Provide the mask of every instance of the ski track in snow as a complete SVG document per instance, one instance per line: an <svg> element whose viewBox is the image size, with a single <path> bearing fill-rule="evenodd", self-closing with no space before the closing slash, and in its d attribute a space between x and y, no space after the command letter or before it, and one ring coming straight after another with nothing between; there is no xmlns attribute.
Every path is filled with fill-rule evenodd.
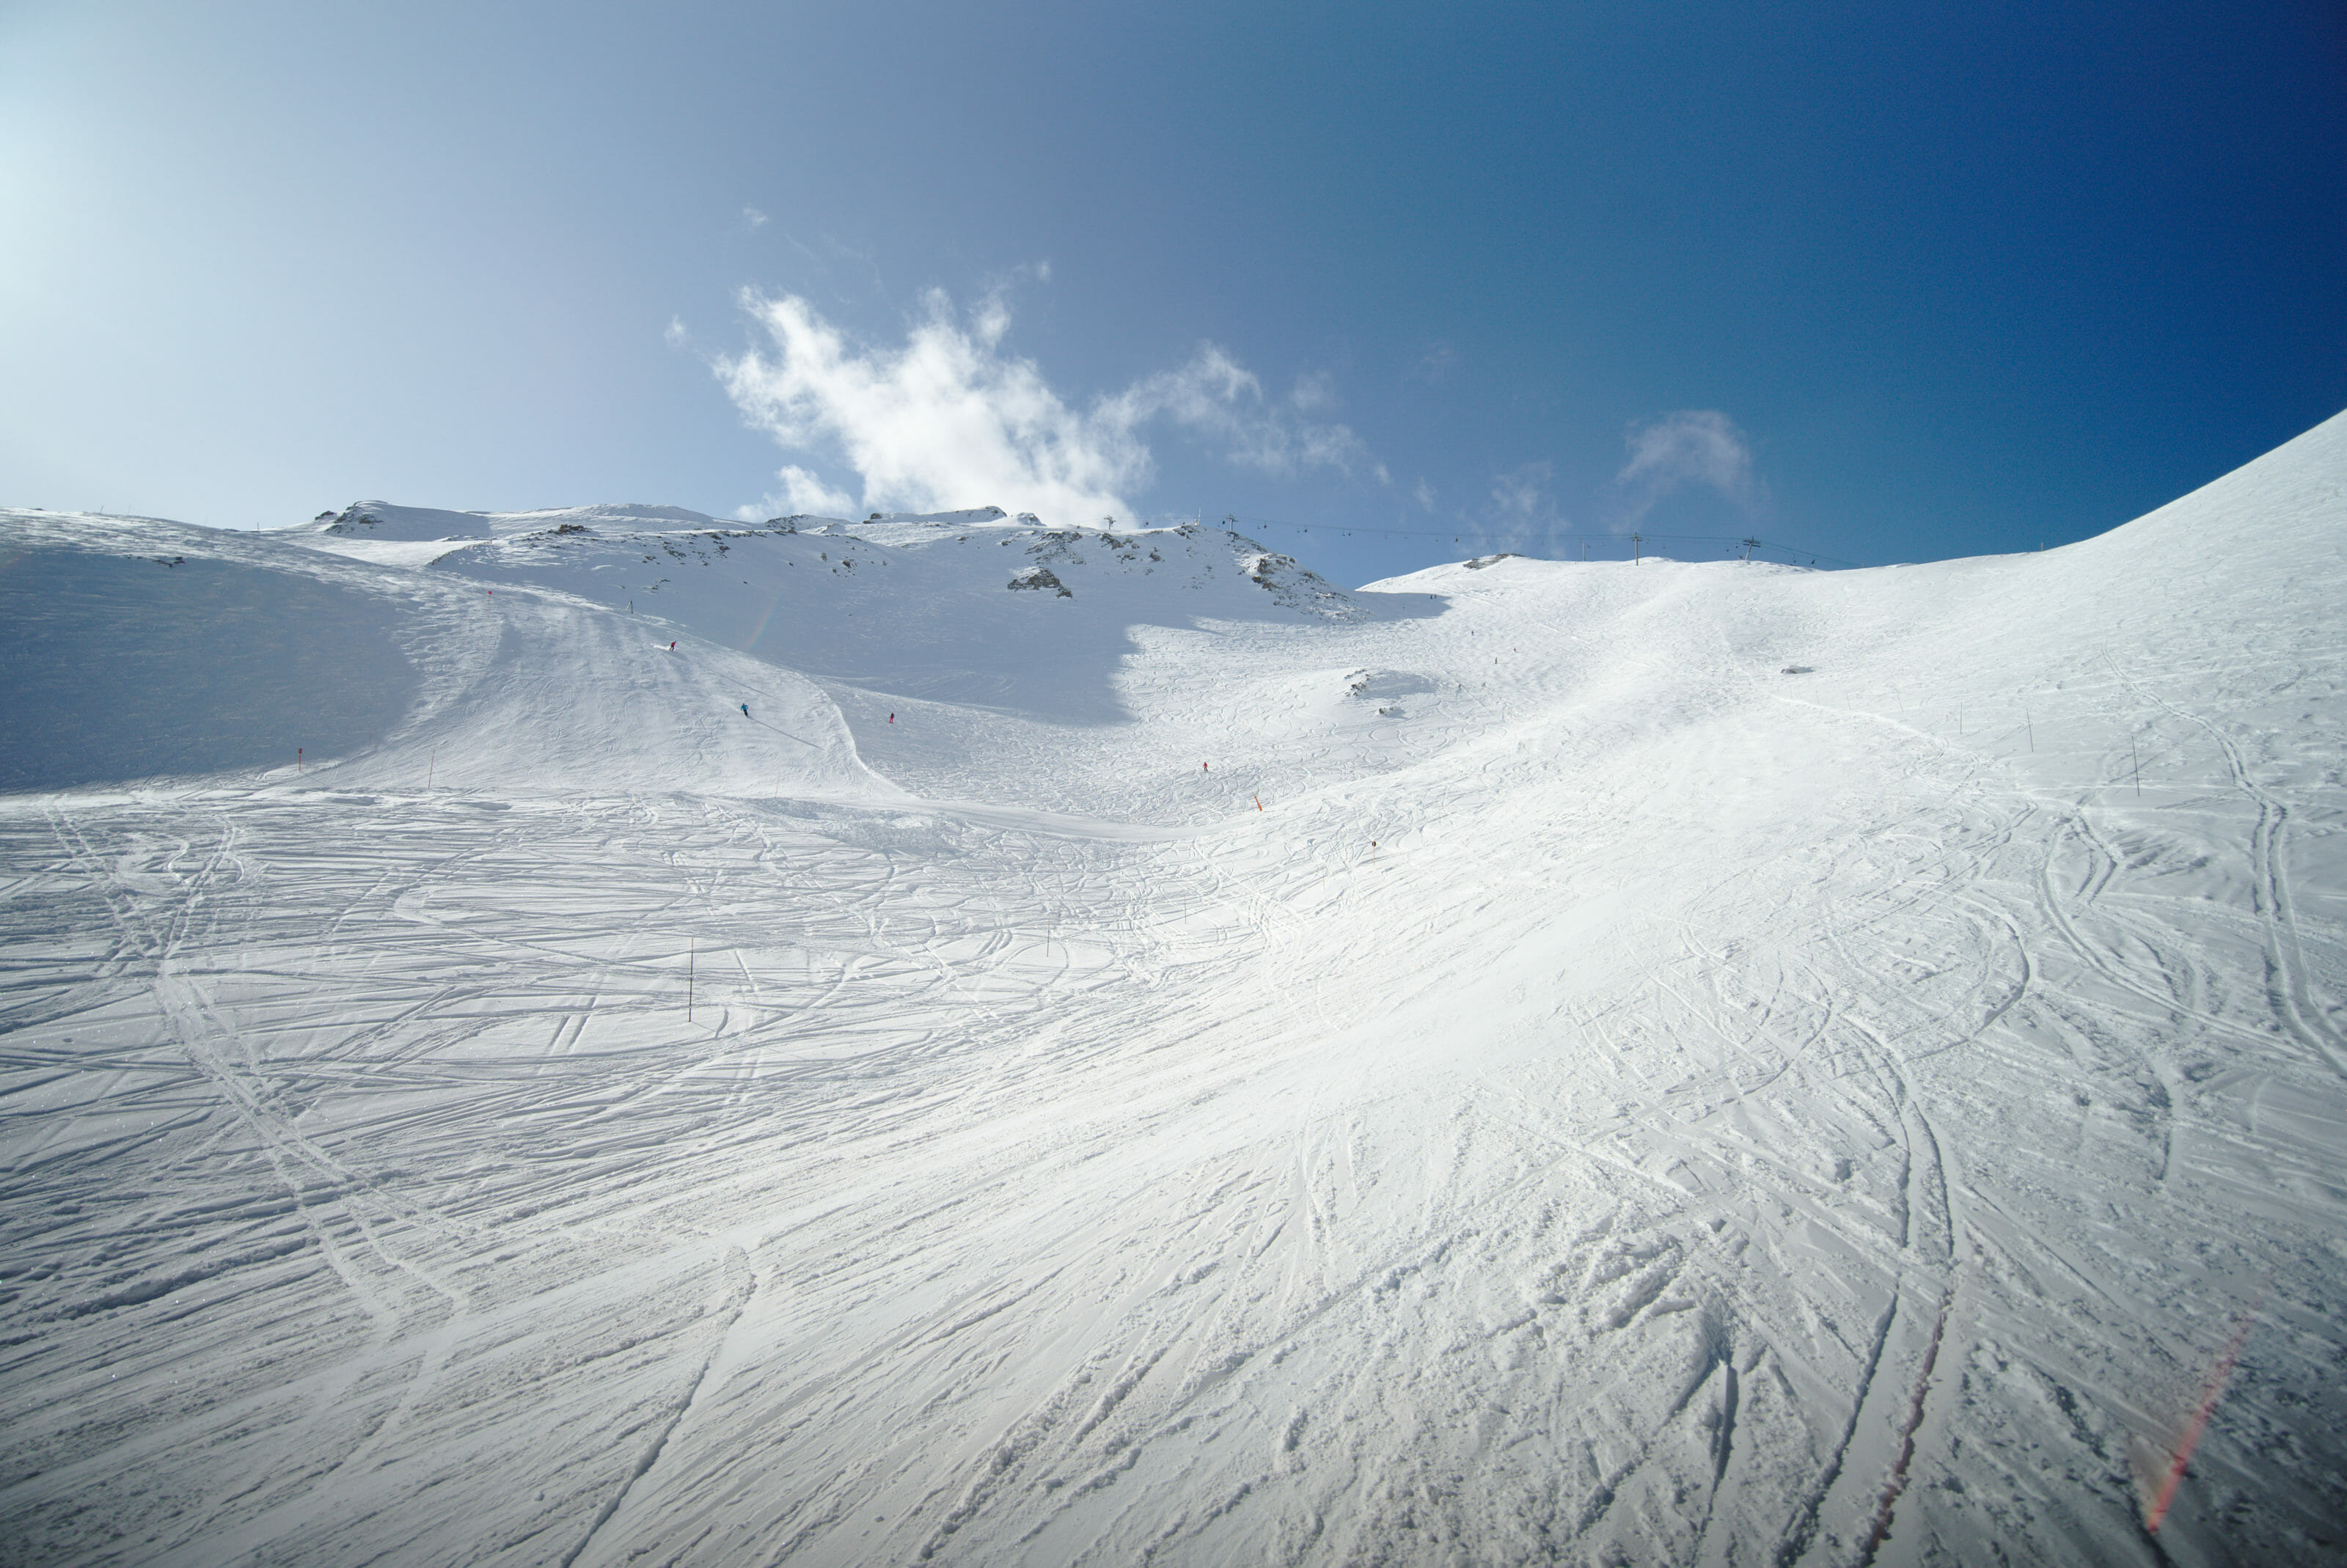
<svg viewBox="0 0 2347 1568"><path fill-rule="evenodd" d="M10 764L54 779L0 797L0 1136L5 1147L0 1554L12 1563L1666 1562L1713 1564L2337 1561L2347 1555L2342 1140L2347 1133L2347 857L2339 851L2346 723L2347 425L2340 422L2104 539L2039 556L1828 576L1738 565L1447 566L1342 598L1250 542L1208 531L1050 532L987 514L761 532L617 507L473 522L374 505L375 534L231 537L151 522L0 514L39 591L10 612L86 635L131 588L263 603L281 577L406 665L398 716L290 764L258 723L171 742L212 771L136 781L89 776L129 743L87 725ZM2157 1538L2143 1509L2214 1361L2249 1310L2255 1325ZM363 712L301 665L246 671L204 697ZM6 723L30 748L45 712L21 694ZM1045 566L1068 596L1001 585Z"/></svg>

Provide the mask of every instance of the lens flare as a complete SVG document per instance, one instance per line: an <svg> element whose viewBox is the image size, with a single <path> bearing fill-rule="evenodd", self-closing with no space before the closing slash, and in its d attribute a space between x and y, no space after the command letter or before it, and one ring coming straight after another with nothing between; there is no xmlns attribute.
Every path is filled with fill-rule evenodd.
<svg viewBox="0 0 2347 1568"><path fill-rule="evenodd" d="M2264 1299L2262 1291L2240 1319L2223 1351L2203 1384L2197 1405L2181 1435L2146 1514L2146 1532L2156 1534L2171 1505L2194 1451L2217 1402L2222 1396Z"/></svg>

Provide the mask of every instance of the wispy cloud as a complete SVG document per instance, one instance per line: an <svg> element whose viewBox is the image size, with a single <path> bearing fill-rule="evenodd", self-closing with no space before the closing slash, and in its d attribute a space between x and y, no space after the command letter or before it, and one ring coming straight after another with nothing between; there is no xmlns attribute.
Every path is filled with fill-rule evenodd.
<svg viewBox="0 0 2347 1568"><path fill-rule="evenodd" d="M744 295L743 307L764 330L772 346L717 361L718 374L744 416L794 452L835 452L861 477L865 507L926 512L991 503L1071 522L1130 512L1127 491L1146 483L1153 471L1151 454L1133 434L1131 415L1122 407L1072 409L1048 385L1035 363L1000 351L1010 316L998 299L986 302L965 323L943 293L931 293L901 349L855 346L803 297Z"/></svg>
<svg viewBox="0 0 2347 1568"><path fill-rule="evenodd" d="M1130 497L1151 483L1156 466L1143 428L1159 420L1214 444L1231 462L1284 477L1318 469L1384 475L1349 427L1315 416L1334 404L1328 384L1307 377L1285 399L1267 398L1258 378L1220 346L1206 343L1188 363L1079 407L1059 395L1033 361L1005 351L1011 313L999 292L962 313L942 291L931 292L900 347L855 344L801 296L743 294L743 307L764 330L769 345L716 360L715 370L744 416L791 452L835 456L861 479L863 509L928 511L991 503L1069 523L1133 514ZM794 465L783 470L783 497L825 500L792 509L821 511L845 497L813 470Z"/></svg>
<svg viewBox="0 0 2347 1568"><path fill-rule="evenodd" d="M831 487L815 472L796 465L787 465L777 470L778 487L764 497L762 504L737 507L734 516L748 522L777 515L806 515L844 518L856 515L856 500L845 491Z"/></svg>
<svg viewBox="0 0 2347 1568"><path fill-rule="evenodd" d="M746 228L752 231L761 228L770 221L768 215L753 206L744 206L742 210L741 217Z"/></svg>
<svg viewBox="0 0 2347 1568"><path fill-rule="evenodd" d="M1751 452L1746 436L1725 414L1715 410L1683 410L1630 426L1626 437L1629 457L1613 482L1628 507L1616 527L1626 529L1641 521L1662 498L1686 486L1707 487L1747 512L1758 511L1767 505L1767 490L1755 476Z"/></svg>
<svg viewBox="0 0 2347 1568"><path fill-rule="evenodd" d="M1495 513L1501 518L1523 522L1556 516L1556 510L1547 487L1553 476L1553 465L1544 461L1527 464L1494 478L1491 493Z"/></svg>
<svg viewBox="0 0 2347 1568"><path fill-rule="evenodd" d="M1375 466L1364 445L1347 425L1307 417L1334 405L1334 395L1326 376L1303 376L1285 400L1268 400L1258 379L1221 347L1206 342L1185 365L1147 378L1101 403L1099 411L1128 431L1162 416L1222 447L1226 461L1279 477L1293 477L1311 469L1327 468L1350 476L1358 466Z"/></svg>
<svg viewBox="0 0 2347 1568"><path fill-rule="evenodd" d="M1551 488L1554 472L1553 464L1542 461L1530 463L1494 477L1490 492L1490 507L1484 518L1473 526L1478 538L1500 547L1520 548L1545 544L1572 526L1559 509Z"/></svg>
<svg viewBox="0 0 2347 1568"><path fill-rule="evenodd" d="M1404 376L1404 380L1421 379L1430 384L1440 384L1446 381L1458 360L1457 352L1448 341L1435 340L1430 343L1425 353Z"/></svg>

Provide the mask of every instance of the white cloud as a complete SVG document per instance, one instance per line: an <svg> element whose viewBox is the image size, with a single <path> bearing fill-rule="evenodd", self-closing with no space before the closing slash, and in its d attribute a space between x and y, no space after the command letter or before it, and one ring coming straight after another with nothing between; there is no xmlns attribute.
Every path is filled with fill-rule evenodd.
<svg viewBox="0 0 2347 1568"><path fill-rule="evenodd" d="M761 504L737 507L735 516L745 520L756 520L779 515L807 515L847 519L857 515L856 498L845 491L829 487L816 473L796 465L786 465L777 471L778 487L764 497Z"/></svg>
<svg viewBox="0 0 2347 1568"><path fill-rule="evenodd" d="M1615 487L1629 498L1629 513L1621 527L1635 525L1664 497L1685 486L1705 486L1747 512L1759 509L1766 502L1766 489L1755 477L1747 439L1726 415L1715 410L1681 410L1630 427L1626 438L1630 457L1614 479Z"/></svg>
<svg viewBox="0 0 2347 1568"><path fill-rule="evenodd" d="M754 231L770 221L769 216L753 206L745 206L742 210L742 219L746 228Z"/></svg>
<svg viewBox="0 0 2347 1568"><path fill-rule="evenodd" d="M790 512L845 518L854 510L856 502L846 492L830 487L815 473L798 466L787 465L778 470L777 477L782 483L778 497Z"/></svg>
<svg viewBox="0 0 2347 1568"><path fill-rule="evenodd" d="M862 477L866 509L928 511L991 503L1071 523L1130 512L1124 491L1148 480L1151 456L1118 410L1072 410L1047 385L1034 363L999 352L1010 315L998 299L982 302L966 329L943 294L932 293L902 349L857 350L803 298L744 295L744 306L772 339L772 354L754 349L717 363L718 374L743 415L788 449L835 448Z"/></svg>
<svg viewBox="0 0 2347 1568"><path fill-rule="evenodd" d="M1494 478L1491 494L1496 514L1503 519L1524 523L1557 515L1547 487L1553 475L1553 465L1544 461L1527 464Z"/></svg>
<svg viewBox="0 0 2347 1568"><path fill-rule="evenodd" d="M715 371L747 419L793 451L836 452L862 479L862 509L929 511L991 503L1068 524L1133 513L1129 497L1150 483L1156 465L1142 427L1159 419L1218 444L1230 461L1283 477L1326 466L1348 474L1370 461L1366 447L1346 425L1306 419L1306 401L1334 399L1324 385L1307 380L1284 405L1266 401L1257 378L1220 346L1206 343L1188 363L1077 409L1053 391L1033 361L1004 352L1011 313L999 292L960 313L943 292L932 291L901 348L855 345L802 297L743 294L743 306L764 330L772 346L716 361ZM785 492L840 498L812 473L794 467L783 470Z"/></svg>
<svg viewBox="0 0 2347 1568"><path fill-rule="evenodd" d="M1421 378L1432 384L1440 384L1446 381L1459 358L1452 345L1446 341L1437 340L1430 343L1426 353L1405 376L1404 381Z"/></svg>
<svg viewBox="0 0 2347 1568"><path fill-rule="evenodd" d="M1347 425L1297 417L1334 402L1325 377L1305 376L1282 407L1266 399L1259 380L1219 345L1205 342L1187 365L1147 378L1101 403L1101 409L1130 430L1161 416L1222 446L1227 461L1280 477L1293 477L1310 469L1327 468L1350 476L1356 466L1371 462L1367 447Z"/></svg>
<svg viewBox="0 0 2347 1568"><path fill-rule="evenodd" d="M1437 494L1422 477L1417 480L1412 491L1413 497L1422 507L1430 512L1436 509Z"/></svg>
<svg viewBox="0 0 2347 1568"><path fill-rule="evenodd" d="M1520 548L1541 546L1572 527L1557 506L1550 487L1553 477L1553 466L1546 461L1529 463L1494 477L1490 493L1491 505L1484 521L1471 526L1476 537L1501 548Z"/></svg>

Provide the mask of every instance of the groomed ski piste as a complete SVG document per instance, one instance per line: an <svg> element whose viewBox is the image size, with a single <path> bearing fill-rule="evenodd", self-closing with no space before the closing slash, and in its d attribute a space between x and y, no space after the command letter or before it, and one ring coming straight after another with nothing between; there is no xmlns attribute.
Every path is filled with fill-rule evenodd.
<svg viewBox="0 0 2347 1568"><path fill-rule="evenodd" d="M11 1563L2280 1563L2347 1556L2347 415L2107 536L2044 553L1832 574L1744 563L1464 561L1347 591L1222 527L1053 526L997 511L742 525L637 506L487 516L362 503L299 528L244 533L118 517L0 512L0 1557Z"/></svg>

